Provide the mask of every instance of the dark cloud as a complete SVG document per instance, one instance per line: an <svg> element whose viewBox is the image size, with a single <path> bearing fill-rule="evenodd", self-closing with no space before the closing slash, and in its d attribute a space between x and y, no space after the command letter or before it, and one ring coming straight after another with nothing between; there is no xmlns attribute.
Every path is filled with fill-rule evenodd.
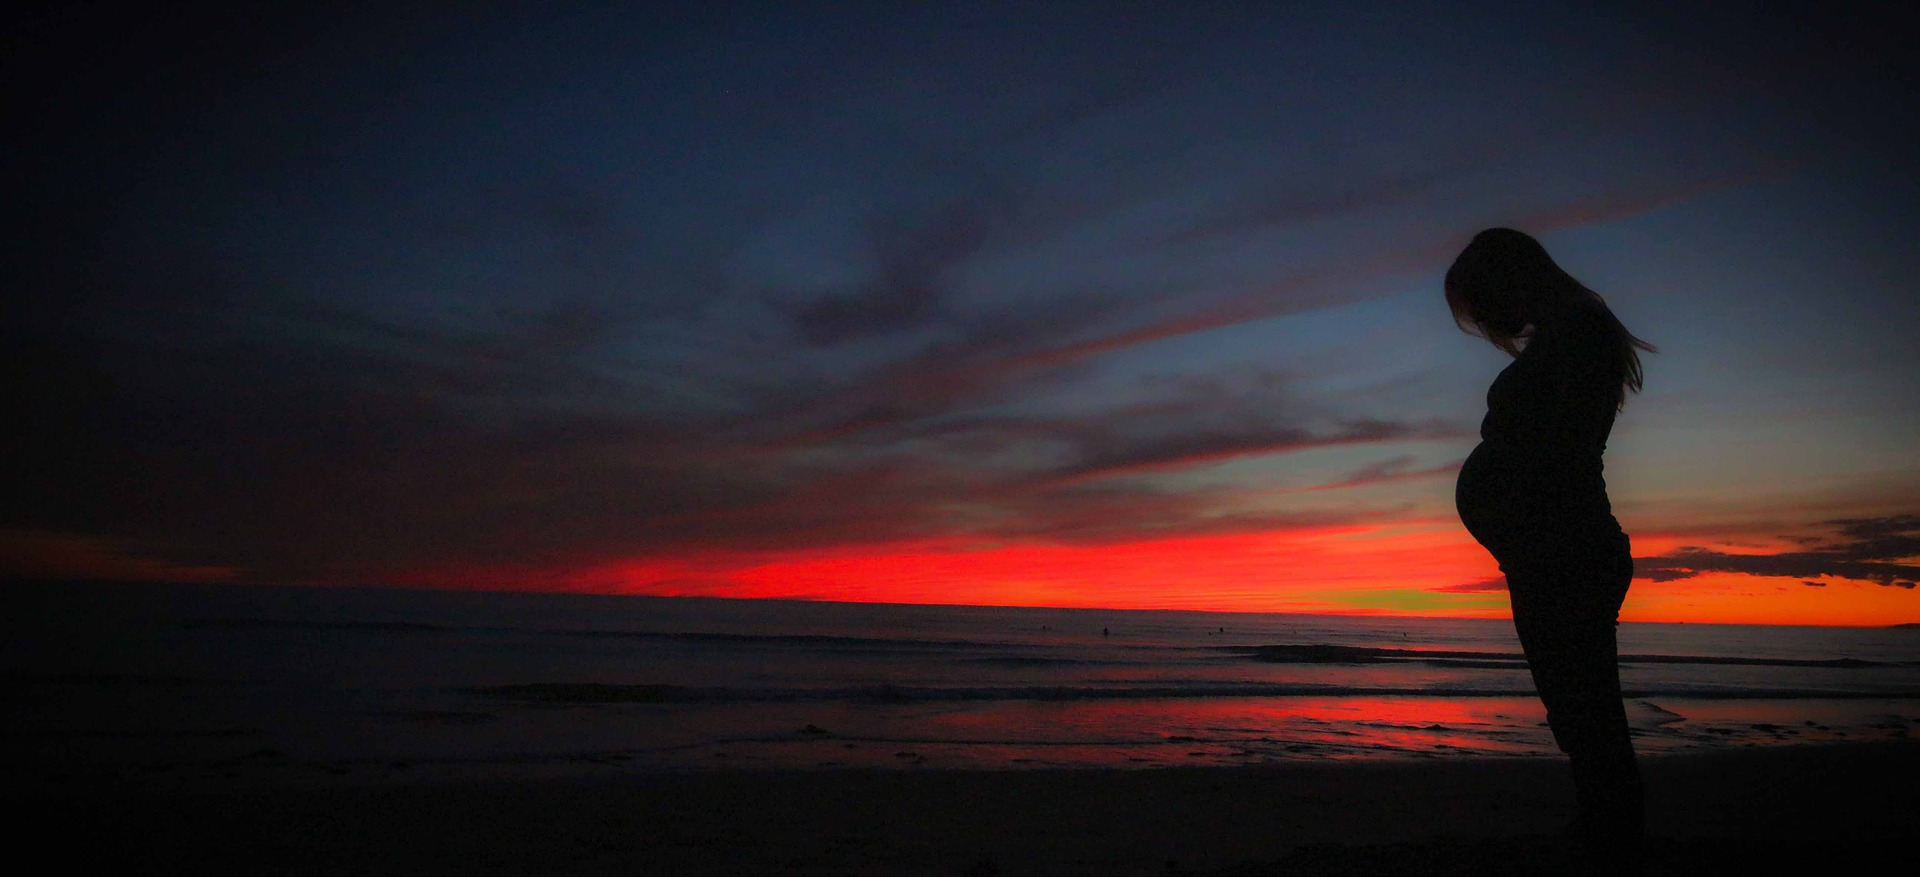
<svg viewBox="0 0 1920 877"><path fill-rule="evenodd" d="M1912 589L1920 572L1920 514L1900 514L1876 518L1838 519L1823 523L1837 532L1809 549L1769 554L1731 554L1697 546L1684 547L1664 555L1635 561L1638 576L1654 581L1673 581L1718 571L1761 576L1806 579L1829 577L1873 582L1879 585Z"/></svg>
<svg viewBox="0 0 1920 877"><path fill-rule="evenodd" d="M831 435L811 434L810 441L843 441L870 448L897 443L930 443L961 455L983 460L1024 451L1027 461L1019 470L1021 477L1055 483L1072 483L1177 469L1240 457L1344 445L1457 438L1469 434L1461 424L1448 421L1396 421L1312 412L1291 394L1289 380L1279 373L1253 371L1156 382L1148 400L1078 413L1071 417L1014 416L967 412L963 401L949 398L943 408L877 412L858 429ZM1441 469L1377 474L1375 480L1419 477Z"/></svg>
<svg viewBox="0 0 1920 877"><path fill-rule="evenodd" d="M1457 461L1425 468L1412 468L1418 459L1411 455L1402 455L1361 467L1340 480L1316 486L1312 489L1323 490L1359 487L1427 478L1452 474L1459 470L1464 461Z"/></svg>
<svg viewBox="0 0 1920 877"><path fill-rule="evenodd" d="M1352 298L1353 285L1365 279L1434 262L1454 247L1452 242L1419 247L1337 270L1316 270L1221 297L1186 291L1145 299L1057 290L1012 310L953 317L942 324L947 336L863 372L805 386L772 385L754 429L783 436L783 441L834 440L873 431L884 441L920 422L950 422L956 413L1016 400L1075 381L1101 357L1160 341L1309 309ZM1223 399L1203 381L1187 388L1189 399L1177 405L1187 412L1207 412L1212 422L1182 422L1179 411L1165 412L1174 436L1139 434L1112 436L1098 427L1088 430L1083 442L1088 474L1109 467L1126 468L1134 455L1142 468L1202 460L1330 444L1453 437L1459 427L1441 422L1393 423L1362 420L1314 425L1276 422L1273 401L1239 392L1240 399Z"/></svg>
<svg viewBox="0 0 1920 877"><path fill-rule="evenodd" d="M944 303L951 295L952 273L981 250L989 238L988 220L978 203L957 201L944 206L931 217L915 223L895 218L872 233L876 268L872 279L859 288L812 301L792 309L792 320L807 344L832 345L877 335L919 328L947 314Z"/></svg>
<svg viewBox="0 0 1920 877"><path fill-rule="evenodd" d="M1506 580L1503 575L1491 578L1428 589L1444 593L1473 593L1506 592Z"/></svg>
<svg viewBox="0 0 1920 877"><path fill-rule="evenodd" d="M1442 421L1423 423L1363 419L1341 421L1316 430L1241 412L1235 412L1227 417L1179 424L1179 432L1152 431L1145 434L1112 433L1084 437L1078 462L1058 473L1060 478L1079 479L1137 474L1258 454L1286 452L1318 447L1459 437L1466 434L1459 425Z"/></svg>
<svg viewBox="0 0 1920 877"><path fill-rule="evenodd" d="M1353 168L1309 180L1291 178L1269 181L1254 191L1244 193L1183 228L1164 235L1160 243L1177 246L1200 243L1231 236L1277 230L1304 223L1351 216L1420 199L1448 184L1462 180L1476 167L1464 162L1409 171L1394 169L1361 172Z"/></svg>

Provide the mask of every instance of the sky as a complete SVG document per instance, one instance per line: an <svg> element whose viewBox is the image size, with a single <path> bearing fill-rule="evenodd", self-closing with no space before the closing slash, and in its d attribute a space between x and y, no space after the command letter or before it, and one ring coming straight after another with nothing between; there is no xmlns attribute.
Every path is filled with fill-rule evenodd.
<svg viewBox="0 0 1920 877"><path fill-rule="evenodd" d="M1609 490L1638 562L1625 620L1840 624L1920 623L1920 254L1912 132L1917 14L1904 5L1233 3L811 3L294 5L238 17L211 3L147 10L42 4L9 26L4 349L0 576L33 578L397 586L979 604L1498 616L1508 611L1498 569L1457 522L1451 489L1505 355L1454 328L1439 285L1450 258L1482 227L1526 229L1647 341L1646 388L1620 415L1606 459Z"/></svg>

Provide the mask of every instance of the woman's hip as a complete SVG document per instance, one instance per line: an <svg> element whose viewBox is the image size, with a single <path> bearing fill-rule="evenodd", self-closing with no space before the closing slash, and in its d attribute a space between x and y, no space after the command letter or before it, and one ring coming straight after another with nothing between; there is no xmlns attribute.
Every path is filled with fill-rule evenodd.
<svg viewBox="0 0 1920 877"><path fill-rule="evenodd" d="M1632 578L1631 541L1616 521L1609 515L1604 518L1581 521L1559 521L1538 519L1478 520L1466 522L1470 533L1488 550L1506 573L1572 575L1591 580L1624 583Z"/></svg>

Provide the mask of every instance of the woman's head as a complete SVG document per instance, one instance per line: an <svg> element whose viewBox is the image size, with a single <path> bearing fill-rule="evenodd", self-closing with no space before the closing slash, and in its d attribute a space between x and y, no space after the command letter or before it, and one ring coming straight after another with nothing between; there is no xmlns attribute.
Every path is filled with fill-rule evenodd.
<svg viewBox="0 0 1920 877"><path fill-rule="evenodd" d="M1534 237L1510 228L1491 228L1478 233L1455 260L1445 276L1446 299L1456 322L1464 331L1485 338L1507 352L1518 354L1519 340L1526 337L1546 302L1561 301L1584 292L1585 288L1558 266Z"/></svg>
<svg viewBox="0 0 1920 877"><path fill-rule="evenodd" d="M1621 405L1628 389L1638 393L1642 385L1642 368L1635 348L1654 352L1655 347L1631 335L1606 306L1603 299L1563 270L1534 237L1510 228L1489 228L1478 233L1449 267L1444 282L1446 300L1457 325L1465 332L1485 339L1511 355L1518 355L1525 340L1557 309L1577 302L1597 307L1616 336L1622 376Z"/></svg>

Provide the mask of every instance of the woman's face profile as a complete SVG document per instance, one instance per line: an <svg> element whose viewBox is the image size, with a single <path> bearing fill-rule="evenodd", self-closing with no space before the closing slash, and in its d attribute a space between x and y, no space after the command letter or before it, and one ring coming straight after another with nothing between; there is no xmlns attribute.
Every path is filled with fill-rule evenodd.
<svg viewBox="0 0 1920 877"><path fill-rule="evenodd" d="M1522 304L1512 290L1503 289L1483 278L1479 282L1463 283L1457 291L1460 300L1466 303L1468 318L1491 332L1509 336L1518 335L1528 324Z"/></svg>
<svg viewBox="0 0 1920 877"><path fill-rule="evenodd" d="M1528 322L1522 314L1522 307L1513 297L1501 296L1485 296L1477 307L1482 313L1482 323L1490 329L1503 335L1512 336L1520 334L1525 328Z"/></svg>

